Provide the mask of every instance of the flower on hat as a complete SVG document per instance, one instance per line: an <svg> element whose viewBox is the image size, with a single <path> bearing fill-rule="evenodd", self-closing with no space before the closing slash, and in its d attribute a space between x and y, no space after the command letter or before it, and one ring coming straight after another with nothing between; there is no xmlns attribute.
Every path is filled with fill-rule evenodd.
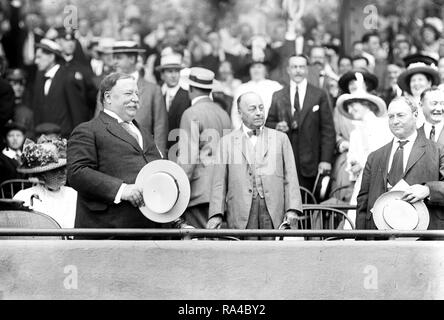
<svg viewBox="0 0 444 320"><path fill-rule="evenodd" d="M60 158L66 158L66 149L67 143L66 139L50 139L43 137L36 143L29 139L25 141L22 154L22 168L29 168L42 167L54 163L58 163Z"/></svg>

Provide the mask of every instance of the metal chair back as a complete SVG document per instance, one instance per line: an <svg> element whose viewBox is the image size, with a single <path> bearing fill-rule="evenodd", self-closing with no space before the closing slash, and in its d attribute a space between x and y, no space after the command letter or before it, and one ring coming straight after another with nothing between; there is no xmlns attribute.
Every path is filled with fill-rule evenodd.
<svg viewBox="0 0 444 320"><path fill-rule="evenodd" d="M305 204L317 204L317 201L313 193L304 187L301 186L300 189L302 199L302 203Z"/></svg>
<svg viewBox="0 0 444 320"><path fill-rule="evenodd" d="M0 197L4 199L11 199L20 191L40 184L44 184L44 182L40 181L36 181L24 179L14 179L12 180L7 180L0 184Z"/></svg>

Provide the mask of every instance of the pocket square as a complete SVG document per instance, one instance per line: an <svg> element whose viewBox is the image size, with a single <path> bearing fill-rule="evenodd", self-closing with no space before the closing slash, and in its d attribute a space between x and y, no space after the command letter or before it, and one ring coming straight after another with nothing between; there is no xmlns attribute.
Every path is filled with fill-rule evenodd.
<svg viewBox="0 0 444 320"><path fill-rule="evenodd" d="M315 105L312 110L312 112L317 112L319 109L319 105Z"/></svg>

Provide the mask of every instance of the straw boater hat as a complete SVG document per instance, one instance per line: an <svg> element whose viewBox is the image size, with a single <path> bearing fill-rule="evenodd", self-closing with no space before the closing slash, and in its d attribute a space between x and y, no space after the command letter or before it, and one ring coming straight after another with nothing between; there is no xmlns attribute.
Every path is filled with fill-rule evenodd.
<svg viewBox="0 0 444 320"><path fill-rule="evenodd" d="M172 161L164 160L156 160L145 165L139 173L136 179L136 185L142 187L145 206L139 208L143 215L150 220L159 223L166 223L171 222L180 217L187 208L190 198L190 184L187 175L181 167Z"/></svg>
<svg viewBox="0 0 444 320"><path fill-rule="evenodd" d="M115 41L112 48L112 53L138 53L140 54L145 52L145 49L140 48L136 42L132 41Z"/></svg>
<svg viewBox="0 0 444 320"><path fill-rule="evenodd" d="M156 71L162 71L168 69L178 69L180 70L184 68L183 64L182 63L182 56L179 54L175 53L172 53L164 55L161 58L160 65L156 67Z"/></svg>
<svg viewBox="0 0 444 320"><path fill-rule="evenodd" d="M32 174L45 172L60 168L66 165L66 151L67 143L66 139L48 139L43 137L36 143L28 139L25 142L22 155L22 165L17 170L18 172L26 174Z"/></svg>
<svg viewBox="0 0 444 320"><path fill-rule="evenodd" d="M429 212L423 201L419 201L412 204L401 199L404 193L403 191L392 191L383 194L377 199L371 211L372 213L374 223L379 230L389 230L408 231L417 230L415 231L427 230L430 220Z"/></svg>
<svg viewBox="0 0 444 320"><path fill-rule="evenodd" d="M443 23L441 19L437 17L428 17L424 19L424 23L422 27L422 29L429 27L430 28L434 30L435 36L436 39L440 38L441 35L443 31Z"/></svg>
<svg viewBox="0 0 444 320"><path fill-rule="evenodd" d="M111 38L100 38L100 40L98 42L97 52L99 52L99 54L108 54L112 53L112 50L115 43L116 42L115 39Z"/></svg>
<svg viewBox="0 0 444 320"><path fill-rule="evenodd" d="M336 106L341 114L350 119L354 120L348 111L348 107L351 103L359 101L366 101L371 103L375 107L370 111L373 111L377 117L381 117L385 115L387 110L387 106L384 100L375 95L369 93L365 91L363 82L364 80L363 75L357 72L355 76L358 82L358 89L354 92L350 94L343 94L339 97L337 101Z"/></svg>
<svg viewBox="0 0 444 320"><path fill-rule="evenodd" d="M378 78L373 74L363 69L356 69L358 70L354 70L347 72L341 76L338 82L338 84L340 88L343 93L350 93L349 88L348 89L349 84L352 80L356 80L356 72L358 72L362 74L364 78L364 80L367 86L367 91L371 92L371 91L375 90L378 86Z"/></svg>
<svg viewBox="0 0 444 320"><path fill-rule="evenodd" d="M62 53L62 49L60 45L54 41L53 40L45 39L45 38L35 45L36 48L40 48L48 52L50 52L56 55L56 56L63 57Z"/></svg>
<svg viewBox="0 0 444 320"><path fill-rule="evenodd" d="M430 78L432 82L432 86L439 85L440 81L440 77L436 67L436 60L431 57L418 54L414 54L416 55L409 56L404 59L407 69L403 72L402 72L398 78L398 85L402 90L411 94L410 85L410 80L413 75L418 74L423 74Z"/></svg>
<svg viewBox="0 0 444 320"><path fill-rule="evenodd" d="M190 69L190 72L188 80L188 84L191 86L203 89L213 89L213 83L215 76L214 72L211 71L207 69L199 67L194 67Z"/></svg>

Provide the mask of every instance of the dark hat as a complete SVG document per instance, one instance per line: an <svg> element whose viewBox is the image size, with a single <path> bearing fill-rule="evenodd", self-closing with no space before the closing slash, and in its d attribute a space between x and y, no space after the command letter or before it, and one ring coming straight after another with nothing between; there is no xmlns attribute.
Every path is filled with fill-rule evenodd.
<svg viewBox="0 0 444 320"><path fill-rule="evenodd" d="M5 137L10 131L17 130L21 131L24 135L26 132L26 128L22 125L18 123L11 121L9 121L4 127L4 131Z"/></svg>
<svg viewBox="0 0 444 320"><path fill-rule="evenodd" d="M75 40L75 30L71 28L70 28L61 27L56 29L57 33L57 39L74 40Z"/></svg>
<svg viewBox="0 0 444 320"><path fill-rule="evenodd" d="M6 79L11 81L22 81L26 79L25 71L17 68L18 69L9 69L6 74Z"/></svg>
<svg viewBox="0 0 444 320"><path fill-rule="evenodd" d="M41 40L40 43L36 44L36 48L40 48L48 52L50 52L56 55L56 56L63 57L62 53L62 49L60 45L54 41L49 39L44 38L44 39Z"/></svg>
<svg viewBox="0 0 444 320"><path fill-rule="evenodd" d="M410 67L408 66L414 63L422 63L428 66L434 65L436 66L438 65L438 61L432 57L430 56L418 53L417 54L413 54L406 57L403 60L406 68Z"/></svg>
<svg viewBox="0 0 444 320"><path fill-rule="evenodd" d="M375 75L371 73L366 70L353 70L348 72L341 76L338 82L338 84L341 89L343 93L350 93L348 88L350 81L355 80L356 80L356 72L358 72L362 74L364 78L364 80L367 86L367 91L370 92L374 90L378 87L378 83L379 83L378 79Z"/></svg>
<svg viewBox="0 0 444 320"><path fill-rule="evenodd" d="M41 123L35 127L35 133L38 135L42 135L42 134L46 135L53 134L59 134L61 133L61 129L59 125L52 123Z"/></svg>

